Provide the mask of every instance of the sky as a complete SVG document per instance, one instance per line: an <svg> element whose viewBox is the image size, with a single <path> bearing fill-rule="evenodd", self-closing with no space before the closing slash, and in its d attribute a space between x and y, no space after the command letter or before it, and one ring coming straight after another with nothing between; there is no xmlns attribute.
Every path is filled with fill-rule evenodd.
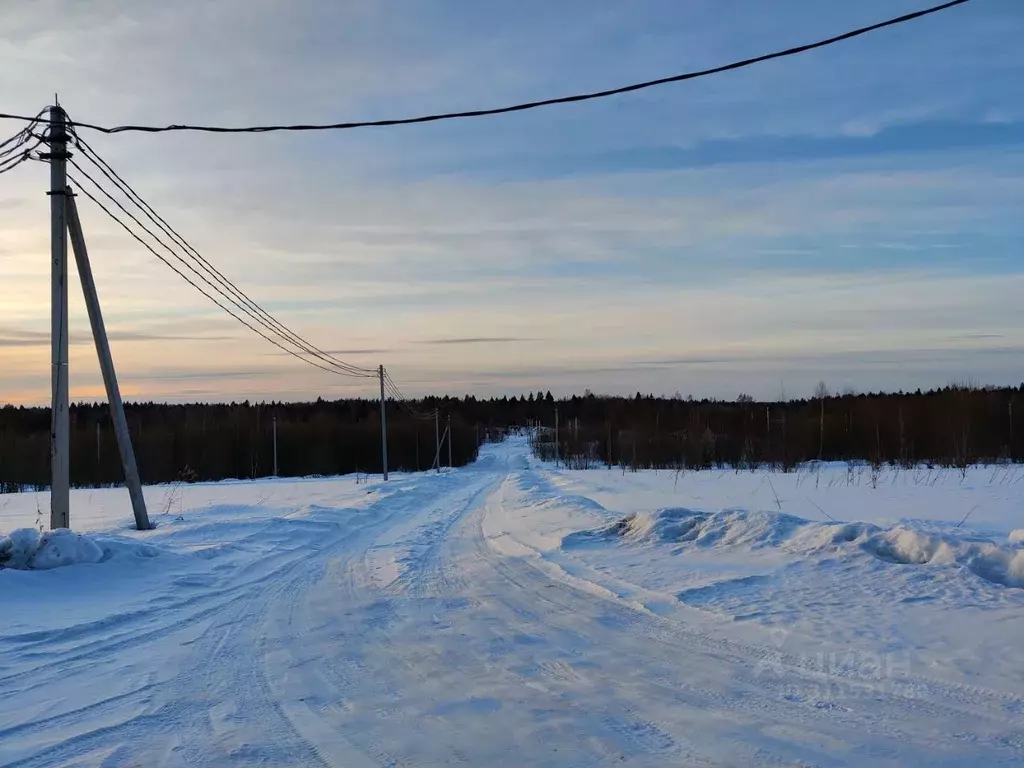
<svg viewBox="0 0 1024 768"><path fill-rule="evenodd" d="M955 381L1016 385L1024 381L1024 13L1020 0L975 0L946 12L813 52L738 71L593 102L473 120L317 134L84 134L98 153L220 270L287 325L317 345L360 367L384 365L407 394L644 393L763 398L809 396L821 379L835 392L929 388ZM926 6L930 0L772 0L522 0L516 3L470 3L451 0L182 0L173 4L155 0L0 0L0 111L34 115L57 95L72 119L103 124L188 122L229 125L378 119L492 106L604 88L720 64L814 40ZM125 399L181 401L297 400L374 394L374 381L333 376L291 358L226 316L80 197L79 207ZM0 178L0 403L45 404L49 397L49 229L47 168L31 162ZM70 323L72 400L104 399L84 305L72 266ZM22 126L0 120L0 140Z"/></svg>

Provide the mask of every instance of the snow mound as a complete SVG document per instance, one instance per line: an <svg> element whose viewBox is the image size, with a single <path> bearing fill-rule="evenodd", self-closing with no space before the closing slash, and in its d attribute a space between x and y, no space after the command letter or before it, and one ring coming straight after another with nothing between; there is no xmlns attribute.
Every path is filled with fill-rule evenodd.
<svg viewBox="0 0 1024 768"><path fill-rule="evenodd" d="M799 556L820 555L824 553L866 555L893 564L949 566L965 568L986 581L1012 587L1024 588L1024 536L1024 530L1013 531L1006 545L971 535L958 529L937 532L927 531L909 524L885 528L862 522L824 524L781 513L732 509L709 513L678 507L629 515L602 527L569 534L561 540L564 549L617 540L633 543L663 544L672 543L704 548L742 547L751 550L774 548Z"/></svg>
<svg viewBox="0 0 1024 768"><path fill-rule="evenodd" d="M672 542L693 540L700 531L700 524L708 518L708 514L685 509L666 509L655 512L632 514L600 528L576 532L563 538L563 547L622 538L638 541Z"/></svg>
<svg viewBox="0 0 1024 768"><path fill-rule="evenodd" d="M987 581L1013 587L1024 588L1024 550L1014 546L1003 546L989 540L948 533L930 533L904 526L898 526L871 537L863 543L863 549L881 559L903 564L961 565Z"/></svg>
<svg viewBox="0 0 1024 768"><path fill-rule="evenodd" d="M46 570L75 564L104 562L117 555L125 555L137 557L155 557L160 551L152 546L118 538L99 538L76 533L68 529L58 529L43 533L31 528L15 530L0 539L0 567L21 570Z"/></svg>
<svg viewBox="0 0 1024 768"><path fill-rule="evenodd" d="M793 516L768 512L753 512L745 510L724 510L714 514L683 508L668 508L655 511L632 514L600 528L571 534L563 539L563 547L586 543L620 538L636 542L668 543L692 542L701 547L745 545L754 548L783 545L801 527L810 523Z"/></svg>

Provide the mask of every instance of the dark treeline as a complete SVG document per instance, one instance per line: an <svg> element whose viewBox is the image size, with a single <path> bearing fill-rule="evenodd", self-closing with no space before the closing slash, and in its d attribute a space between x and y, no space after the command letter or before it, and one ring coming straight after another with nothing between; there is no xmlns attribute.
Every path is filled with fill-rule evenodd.
<svg viewBox="0 0 1024 768"><path fill-rule="evenodd" d="M949 387L922 393L820 395L811 399L765 403L742 397L733 402L647 396L611 397L589 394L556 400L550 392L498 398L427 398L413 403L418 411L440 410L442 434L450 415L453 435L452 463L458 467L475 460L479 444L509 428L539 426L534 448L542 458L555 458L554 423L558 411L558 457L576 467L607 465L642 468L776 465L785 468L813 459L963 466L979 462L1024 460L1024 413L1015 412L1024 400L1024 384L1019 388ZM272 424L277 419L279 474L284 477L380 471L379 405L367 400L318 401L314 403L208 404L128 404L127 415L144 483L264 477L273 474ZM0 490L49 486L49 408L0 407ZM121 483L123 476L106 405L77 404L71 407L71 482L78 487ZM388 408L389 468L395 470L430 469L435 457L434 423L412 419L392 402ZM442 465L448 462L447 444L441 451Z"/></svg>
<svg viewBox="0 0 1024 768"><path fill-rule="evenodd" d="M1024 400L1024 384L1019 388L982 388L958 385L927 392L829 396L822 387L818 398L767 403L741 396L736 402L684 400L637 396L633 398L576 397L559 402L558 457L573 467L584 468L605 464L636 468L703 468L715 466L748 467L767 465L790 469L807 460L852 460L909 465L921 463L961 467L980 462L1024 460L1024 413L1015 412ZM546 414L533 446L541 458L556 459L552 416Z"/></svg>
<svg viewBox="0 0 1024 768"><path fill-rule="evenodd" d="M126 414L143 483L253 478L273 475L273 423L277 422L278 464L280 476L330 475L356 472L379 473L381 469L380 409L377 402L364 400L318 401L314 403L208 404L173 405L152 403L126 404ZM27 487L41 489L49 487L49 408L0 407L0 491L15 491ZM71 483L77 487L116 484L124 479L107 405L75 404L70 409ZM436 456L435 422L413 419L392 403L388 407L388 464L392 471L430 469ZM451 414L451 462L457 467L475 460L479 441L487 439L487 427L465 419L457 401L441 398L419 402L420 409L440 408L440 431L443 435ZM447 442L441 450L441 464L447 467L449 456Z"/></svg>

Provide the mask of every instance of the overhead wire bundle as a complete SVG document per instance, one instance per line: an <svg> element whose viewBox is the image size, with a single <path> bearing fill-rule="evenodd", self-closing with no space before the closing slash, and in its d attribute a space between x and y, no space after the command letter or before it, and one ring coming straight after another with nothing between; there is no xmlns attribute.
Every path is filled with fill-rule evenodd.
<svg viewBox="0 0 1024 768"><path fill-rule="evenodd" d="M281 322L222 273L159 214L72 128L70 132L73 145L81 155L105 180L99 179L73 158L67 160L77 173L68 172L69 180L107 215L152 254L213 303L243 325L283 351L319 369L339 375L357 378L374 378L378 371L348 363L321 349Z"/></svg>
<svg viewBox="0 0 1024 768"><path fill-rule="evenodd" d="M42 123L42 115L47 111L43 109L18 132L0 143L0 174L6 173L31 158L34 150L43 142L43 138L32 132ZM37 139L34 144L28 146L32 138Z"/></svg>
<svg viewBox="0 0 1024 768"><path fill-rule="evenodd" d="M437 409L429 411L422 411L414 407L385 369L383 375L385 388L388 394L390 394L395 404L408 415L415 419L426 420L434 419L438 413Z"/></svg>

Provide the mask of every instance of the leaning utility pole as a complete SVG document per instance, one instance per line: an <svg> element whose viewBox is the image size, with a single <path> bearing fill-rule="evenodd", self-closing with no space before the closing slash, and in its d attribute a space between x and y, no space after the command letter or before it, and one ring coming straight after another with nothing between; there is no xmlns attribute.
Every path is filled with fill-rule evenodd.
<svg viewBox="0 0 1024 768"><path fill-rule="evenodd" d="M378 370L380 386L381 437L382 441L382 473L384 482L388 480L387 434L385 401L384 366L380 365Z"/></svg>
<svg viewBox="0 0 1024 768"><path fill-rule="evenodd" d="M119 452L138 530L148 530L150 525L130 435L113 363L84 237L74 198L69 188L64 198L68 230L73 248L103 379L106 391Z"/></svg>
<svg viewBox="0 0 1024 768"><path fill-rule="evenodd" d="M66 528L70 526L69 511L70 478L69 469L68 309L67 268L66 185L67 136L65 132L65 114L62 108L55 105L49 109L48 152L45 157L50 162L51 254L51 507L50 529Z"/></svg>

